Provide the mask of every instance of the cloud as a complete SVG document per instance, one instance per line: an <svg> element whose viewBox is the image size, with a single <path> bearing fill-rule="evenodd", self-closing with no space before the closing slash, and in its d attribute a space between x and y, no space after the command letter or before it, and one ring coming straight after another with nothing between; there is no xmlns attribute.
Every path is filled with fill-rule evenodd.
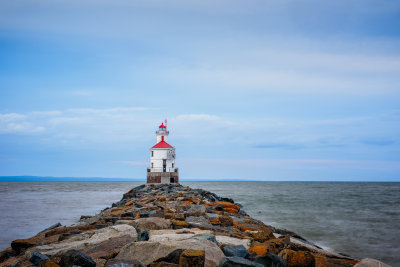
<svg viewBox="0 0 400 267"><path fill-rule="evenodd" d="M9 113L7 114L0 114L0 134L35 134L40 133L45 131L45 128L41 126L36 125L27 121L27 116L22 114L13 113Z"/></svg>
<svg viewBox="0 0 400 267"><path fill-rule="evenodd" d="M178 115L176 118L176 120L185 121L213 121L220 120L220 118L218 116L206 114L181 114L183 115Z"/></svg>

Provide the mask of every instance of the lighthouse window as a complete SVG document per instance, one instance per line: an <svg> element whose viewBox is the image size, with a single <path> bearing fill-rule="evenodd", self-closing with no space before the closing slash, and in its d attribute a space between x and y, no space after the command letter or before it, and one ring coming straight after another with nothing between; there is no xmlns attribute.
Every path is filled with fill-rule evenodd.
<svg viewBox="0 0 400 267"><path fill-rule="evenodd" d="M151 151L151 157L155 156L154 155L154 151Z"/></svg>
<svg viewBox="0 0 400 267"><path fill-rule="evenodd" d="M151 163L151 168L154 168L154 163Z"/></svg>
<svg viewBox="0 0 400 267"><path fill-rule="evenodd" d="M174 163L172 163L172 168L174 168Z"/></svg>

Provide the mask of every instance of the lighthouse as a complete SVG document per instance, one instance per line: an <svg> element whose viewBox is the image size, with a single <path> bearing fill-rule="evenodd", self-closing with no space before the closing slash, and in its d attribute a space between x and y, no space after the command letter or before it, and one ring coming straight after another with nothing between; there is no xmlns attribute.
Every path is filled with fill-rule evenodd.
<svg viewBox="0 0 400 267"><path fill-rule="evenodd" d="M179 179L178 170L175 165L175 148L167 143L168 139L169 132L167 129L166 120L164 125L164 123L162 123L156 133L157 144L150 148L150 168L147 169L147 184L156 184L163 183L161 184L179 183Z"/></svg>

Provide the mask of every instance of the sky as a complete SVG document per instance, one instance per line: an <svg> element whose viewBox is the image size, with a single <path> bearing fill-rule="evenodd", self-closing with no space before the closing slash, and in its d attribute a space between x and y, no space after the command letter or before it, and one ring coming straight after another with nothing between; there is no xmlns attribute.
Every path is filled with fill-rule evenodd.
<svg viewBox="0 0 400 267"><path fill-rule="evenodd" d="M324 1L310 0L254 1L114 0L35 0L2 0L0 4L0 176L25 175L71 177L144 178L149 164L150 148L156 143L155 130L164 119L168 119L169 143L175 147L181 180L192 179L216 180L229 179L277 181L400 181L400 1L346 0Z"/></svg>

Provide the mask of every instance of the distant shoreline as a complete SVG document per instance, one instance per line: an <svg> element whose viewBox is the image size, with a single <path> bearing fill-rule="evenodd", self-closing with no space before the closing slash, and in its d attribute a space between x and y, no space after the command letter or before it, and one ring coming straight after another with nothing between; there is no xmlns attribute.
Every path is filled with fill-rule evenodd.
<svg viewBox="0 0 400 267"><path fill-rule="evenodd" d="M0 182L145 182L145 178L115 178L93 177L62 177L40 176L0 176ZM197 179L185 179L181 182L325 182L332 183L332 182L349 183L398 183L399 181L381 180L383 181L369 180L330 180L323 180L319 181L313 180L255 180L233 179L217 179L213 180Z"/></svg>

